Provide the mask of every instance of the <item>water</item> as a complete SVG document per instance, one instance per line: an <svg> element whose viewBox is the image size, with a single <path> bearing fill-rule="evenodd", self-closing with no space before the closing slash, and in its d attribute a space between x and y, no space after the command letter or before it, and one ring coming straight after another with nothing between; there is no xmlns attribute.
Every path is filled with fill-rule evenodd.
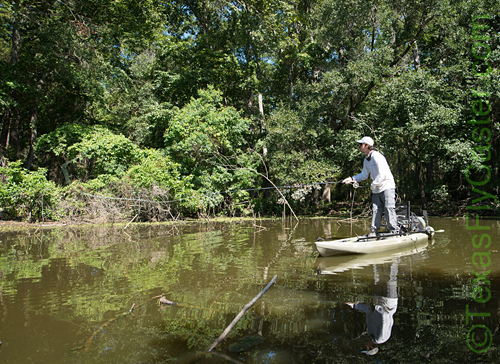
<svg viewBox="0 0 500 364"><path fill-rule="evenodd" d="M339 238L367 232L367 221L350 223L333 219L306 219L297 224L291 220L220 223L188 223L148 225L132 224L127 227L71 227L0 234L0 342L0 363L352 363L381 362L390 363L498 363L500 264L498 241L500 221L483 219L480 224L488 226L491 243L487 249L475 248L472 243L473 232L466 230L464 219L431 219L430 223L436 230L445 229L433 240L409 249L380 255L319 258L313 246L318 237ZM275 274L278 280L245 314L212 355L204 353L243 308L269 283ZM379 341L378 353L370 357L362 352L374 337ZM178 305L167 306L157 303L159 294ZM492 251L482 259L487 268L480 267L480 251ZM481 246L485 247L488 240L484 235ZM479 245L480 234L474 242ZM359 303L352 307L345 303Z"/></svg>

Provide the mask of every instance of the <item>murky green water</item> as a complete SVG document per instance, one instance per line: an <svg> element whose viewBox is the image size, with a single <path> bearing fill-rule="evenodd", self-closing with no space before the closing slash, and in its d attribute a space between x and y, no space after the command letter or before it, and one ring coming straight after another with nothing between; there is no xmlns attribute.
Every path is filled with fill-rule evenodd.
<svg viewBox="0 0 500 364"><path fill-rule="evenodd" d="M481 224L487 226L491 244L487 249L473 247L473 232L466 230L465 220L430 219L435 230L444 229L434 240L412 248L383 255L318 258L313 244L317 237L343 237L366 232L366 222L351 224L332 219L310 219L299 223L274 221L231 223L160 225L151 226L131 225L124 231L117 227L87 227L0 234L0 363L321 363L364 363L369 362L402 363L498 363L500 266L499 239L500 221L482 219ZM203 354L231 322L245 305L261 291L274 275L278 277L276 282L254 306L250 308L213 354ZM370 357L361 352L370 340L378 341L378 353ZM157 296L162 294L177 306L159 306ZM477 351L491 347L483 353L475 353L467 344ZM481 240L484 248L489 241L486 236ZM346 302L358 302L352 309ZM485 251L490 255L476 255Z"/></svg>

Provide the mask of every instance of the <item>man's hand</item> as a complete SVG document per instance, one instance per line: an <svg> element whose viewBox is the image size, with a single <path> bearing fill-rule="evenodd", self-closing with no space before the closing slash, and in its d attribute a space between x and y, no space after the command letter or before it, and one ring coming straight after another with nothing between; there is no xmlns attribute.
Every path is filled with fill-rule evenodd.
<svg viewBox="0 0 500 364"><path fill-rule="evenodd" d="M356 181L351 177L349 177L345 179L341 182L344 184L348 184L353 183Z"/></svg>

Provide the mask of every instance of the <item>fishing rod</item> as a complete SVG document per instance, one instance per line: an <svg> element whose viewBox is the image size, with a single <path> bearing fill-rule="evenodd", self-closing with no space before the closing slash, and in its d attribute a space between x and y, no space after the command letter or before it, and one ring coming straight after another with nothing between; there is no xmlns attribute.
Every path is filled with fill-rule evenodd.
<svg viewBox="0 0 500 364"><path fill-rule="evenodd" d="M271 189L293 188L300 188L314 186L319 185L334 184L338 184L343 182L341 181L336 181L332 182L320 182L308 184L300 184L290 185L271 187L264 187L245 189L235 190L231 190L220 192L221 193L231 193L245 191L255 191ZM353 182L355 183L349 183L347 184L352 184L354 188L366 188L369 186L359 186L358 182Z"/></svg>
<svg viewBox="0 0 500 364"><path fill-rule="evenodd" d="M292 185L265 187L256 188L244 189L236 190L232 190L221 192L222 193L231 193L243 191L254 191L271 189L292 188L299 188L328 184L335 184L342 183L342 181L338 181L334 182L321 182L309 184L298 184Z"/></svg>
<svg viewBox="0 0 500 364"><path fill-rule="evenodd" d="M273 189L294 188L298 188L309 187L319 185L334 184L338 184L343 182L341 181L335 181L331 182L320 182L308 184L300 184L279 186L251 188L247 189L231 190L218 192L221 194L228 194L238 192L258 191L263 190ZM90 197L105 199L119 200L128 201L134 201L156 203L161 203L166 204L188 199L192 197L181 198L172 200L164 201L157 201L146 199L124 198L108 196L103 196L86 193L82 191L76 190L81 194ZM369 186L360 186L356 183L353 183L354 188L363 188ZM207 196L211 193L206 193L205 196ZM212 192L211 190L206 192ZM213 192L214 194L217 192Z"/></svg>

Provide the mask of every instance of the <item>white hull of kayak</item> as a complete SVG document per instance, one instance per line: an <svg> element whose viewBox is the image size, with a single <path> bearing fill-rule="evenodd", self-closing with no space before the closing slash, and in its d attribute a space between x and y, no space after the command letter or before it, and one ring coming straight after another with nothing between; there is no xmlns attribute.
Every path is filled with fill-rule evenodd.
<svg viewBox="0 0 500 364"><path fill-rule="evenodd" d="M325 257L342 254L367 254L383 252L412 246L420 242L428 240L433 234L419 233L413 233L408 235L386 236L380 236L366 239L366 236L349 238L330 241L319 241L315 242L316 249L321 256Z"/></svg>
<svg viewBox="0 0 500 364"><path fill-rule="evenodd" d="M361 270L368 266L378 264L382 264L393 261L402 257L420 253L426 250L433 240L422 240L411 246L378 253L364 254L345 254L326 257L322 257L320 256L316 258L315 267L318 274L339 274L348 270L359 269Z"/></svg>

